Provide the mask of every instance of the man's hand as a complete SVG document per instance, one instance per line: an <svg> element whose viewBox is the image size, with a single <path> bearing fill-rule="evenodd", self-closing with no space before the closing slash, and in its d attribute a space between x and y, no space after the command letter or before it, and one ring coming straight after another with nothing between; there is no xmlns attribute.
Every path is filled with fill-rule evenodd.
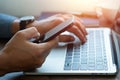
<svg viewBox="0 0 120 80"><path fill-rule="evenodd" d="M59 24L63 22L73 16L74 15L68 14L59 14L52 16L40 21L36 21L33 23L28 25L27 27L35 26L41 34L44 34L45 33ZM75 17L75 19L73 23L74 24L70 26L72 27L68 29L68 31L74 33L82 42L82 43L86 42L86 38L87 32L85 29L85 27L82 23L81 20L77 17ZM74 37L66 35L60 35L60 41L64 41L65 42L70 41L74 41Z"/></svg>
<svg viewBox="0 0 120 80"><path fill-rule="evenodd" d="M29 29L22 30L16 33L10 41L6 44L4 48L1 52L0 61L1 65L0 63L0 74L4 74L9 72L18 71L24 71L35 68L40 67L45 60L51 49L57 45L58 41L58 39L54 39L48 42L44 43L37 44L29 41L31 38L36 38L40 37L40 34L35 27L30 27L32 28L27 28Z"/></svg>

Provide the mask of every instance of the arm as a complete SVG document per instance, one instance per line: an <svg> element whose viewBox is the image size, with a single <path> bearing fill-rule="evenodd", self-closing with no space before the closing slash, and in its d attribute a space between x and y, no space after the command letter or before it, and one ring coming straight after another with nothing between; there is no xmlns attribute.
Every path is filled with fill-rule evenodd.
<svg viewBox="0 0 120 80"><path fill-rule="evenodd" d="M13 33L12 30L12 26L17 24L16 23L16 21L14 25L13 22L18 18L13 16L12 16L0 13L0 29L1 27L0 32L0 38L8 38L12 37Z"/></svg>
<svg viewBox="0 0 120 80"><path fill-rule="evenodd" d="M0 32L0 38L11 38L18 30L19 32L20 27L19 29L19 25L20 21L19 18L18 18L14 16L9 15L0 13L0 29L1 27ZM31 25L31 27L32 27L32 26Z"/></svg>
<svg viewBox="0 0 120 80"><path fill-rule="evenodd" d="M19 32L19 21L20 23L19 19L13 16L2 14L0 14L0 19L1 17L0 27L4 29L0 29L0 38L8 38L12 37L12 35L16 33L18 30ZM33 23L27 25L26 28L33 27L33 26L37 28L40 33L43 34L45 33L52 28L56 26L60 23L69 18L74 15L70 15L68 14L64 15L60 14L61 15L57 14L59 15L55 15L41 21L37 21L36 19ZM86 41L86 37L85 37L87 33L84 26L81 22L79 18L76 17L74 23L73 23L74 25L69 29L68 30L68 31L73 33L84 43ZM55 22L55 25L50 26L48 25L52 23L53 25Z"/></svg>
<svg viewBox="0 0 120 80"><path fill-rule="evenodd" d="M31 69L33 69L41 66L47 56L52 48L57 45L58 39L55 39L45 43L41 43L39 44L33 43L27 40L34 37L35 38L39 37L40 35L36 28L34 27L32 27L24 30L22 30L17 32L5 46L1 51L0 54L0 75L3 75L9 72L24 71Z"/></svg>
<svg viewBox="0 0 120 80"><path fill-rule="evenodd" d="M14 16L9 15L0 13L0 29L1 27L0 32L0 38L11 38L16 32L20 30L20 26L19 25L20 21L19 18L18 18ZM26 28L33 27L34 25L34 23L35 25L37 21L35 21L30 25L32 26L26 26Z"/></svg>
<svg viewBox="0 0 120 80"><path fill-rule="evenodd" d="M14 33L12 34L16 33L11 39L4 47L1 51L0 54L0 75L2 75L9 72L18 71L23 71L35 68L40 67L45 60L47 56L53 47L57 45L58 43L58 41L67 42L71 40L72 41L74 40L72 36L65 35L61 35L61 38L60 36L50 41L43 43L38 44L30 42L29 39L33 38L37 38L40 37L40 34L43 34L60 23L69 18L69 16L65 16L59 15L61 16L56 15L49 18L45 19L41 21L36 21L29 25L25 27L29 29L23 29L25 30L18 31L19 29L19 21L17 21L17 19L12 20L13 22L11 28L15 28L8 32ZM76 22L75 20L73 28L69 29L68 31L75 33L80 39L86 35L85 29L84 28L79 20L79 19L76 18ZM31 27L33 27L32 28L28 28ZM36 26L34 27L31 26ZM15 21L15 25L14 23ZM15 26L16 25L18 26Z"/></svg>

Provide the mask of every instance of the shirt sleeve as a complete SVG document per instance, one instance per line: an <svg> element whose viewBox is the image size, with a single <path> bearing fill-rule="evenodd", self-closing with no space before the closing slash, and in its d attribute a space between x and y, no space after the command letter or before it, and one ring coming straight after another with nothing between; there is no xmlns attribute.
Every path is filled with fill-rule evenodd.
<svg viewBox="0 0 120 80"><path fill-rule="evenodd" d="M17 19L17 17L11 16L6 14L0 13L0 38L11 38L13 35L11 31L13 21L16 19Z"/></svg>

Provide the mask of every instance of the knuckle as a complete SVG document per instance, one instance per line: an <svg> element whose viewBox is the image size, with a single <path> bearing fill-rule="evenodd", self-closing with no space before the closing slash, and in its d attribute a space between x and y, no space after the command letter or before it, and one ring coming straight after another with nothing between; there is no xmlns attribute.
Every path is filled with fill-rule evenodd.
<svg viewBox="0 0 120 80"><path fill-rule="evenodd" d="M16 36L20 37L24 36L24 32L22 31L18 31L16 34Z"/></svg>
<svg viewBox="0 0 120 80"><path fill-rule="evenodd" d="M78 30L78 27L74 25L73 28L73 30Z"/></svg>
<svg viewBox="0 0 120 80"><path fill-rule="evenodd" d="M37 57L39 57L43 56L43 55L45 51L44 49L38 49L40 48L36 49L35 53Z"/></svg>
<svg viewBox="0 0 120 80"><path fill-rule="evenodd" d="M58 17L54 20L58 22L60 23L65 21L64 20L62 17Z"/></svg>
<svg viewBox="0 0 120 80"><path fill-rule="evenodd" d="M37 29L35 27L31 27L31 29L37 32Z"/></svg>

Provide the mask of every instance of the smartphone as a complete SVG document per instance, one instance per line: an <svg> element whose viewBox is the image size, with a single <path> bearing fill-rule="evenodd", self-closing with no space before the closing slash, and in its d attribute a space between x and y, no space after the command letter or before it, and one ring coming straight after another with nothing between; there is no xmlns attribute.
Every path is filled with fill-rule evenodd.
<svg viewBox="0 0 120 80"><path fill-rule="evenodd" d="M46 42L50 40L51 40L57 36L61 33L65 31L66 29L70 27L70 24L71 26L74 20L74 16L70 18L62 23L61 23L55 27L44 34L45 35L39 36L41 37L33 42L36 43Z"/></svg>

